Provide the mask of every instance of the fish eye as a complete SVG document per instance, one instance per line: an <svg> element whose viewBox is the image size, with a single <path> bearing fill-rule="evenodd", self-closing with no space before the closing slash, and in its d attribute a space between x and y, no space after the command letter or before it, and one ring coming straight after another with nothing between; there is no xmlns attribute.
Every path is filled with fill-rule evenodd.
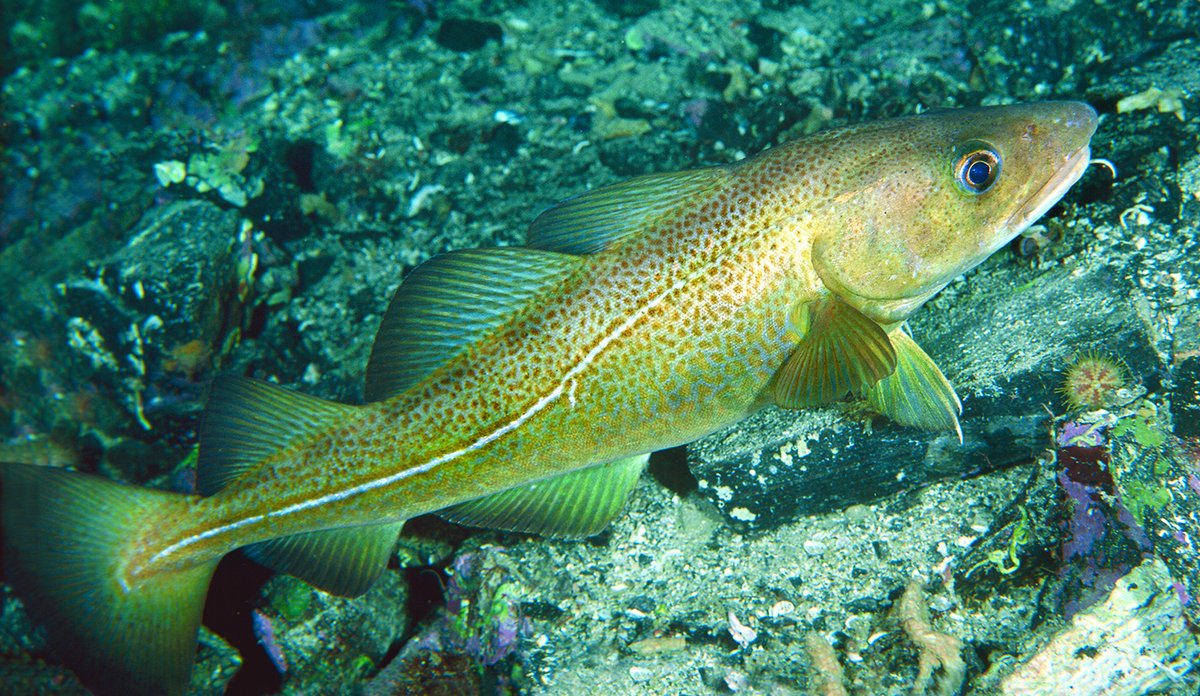
<svg viewBox="0 0 1200 696"><path fill-rule="evenodd" d="M1000 157L994 149L981 142L971 142L959 151L964 153L957 158L954 168L955 177L960 186L968 193L977 194L983 193L991 187L999 176L1001 168Z"/></svg>

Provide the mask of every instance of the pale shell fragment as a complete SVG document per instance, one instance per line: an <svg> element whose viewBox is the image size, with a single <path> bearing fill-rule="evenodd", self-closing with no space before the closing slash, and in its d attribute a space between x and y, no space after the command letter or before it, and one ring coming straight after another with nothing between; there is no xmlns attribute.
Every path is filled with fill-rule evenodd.
<svg viewBox="0 0 1200 696"><path fill-rule="evenodd" d="M776 619L785 615L792 614L795 610L795 605L791 602L787 600L781 600L773 605L768 611L769 616Z"/></svg>
<svg viewBox="0 0 1200 696"><path fill-rule="evenodd" d="M746 648L756 640L757 636L757 632L753 629L743 624L736 616L732 610L728 614L730 626L729 630L732 637L742 648Z"/></svg>

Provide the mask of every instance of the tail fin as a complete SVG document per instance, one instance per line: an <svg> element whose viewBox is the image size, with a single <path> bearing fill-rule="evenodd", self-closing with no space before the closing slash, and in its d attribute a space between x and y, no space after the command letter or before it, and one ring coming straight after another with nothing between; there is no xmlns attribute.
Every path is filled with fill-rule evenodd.
<svg viewBox="0 0 1200 696"><path fill-rule="evenodd" d="M117 577L121 554L144 532L144 526L186 504L186 496L118 484L98 477L45 467L0 462L0 533L3 537L4 577L25 601L32 614L46 626L52 647L90 689L99 694L179 694L186 690L195 653L196 638L208 585L217 560L153 576L125 588Z"/></svg>

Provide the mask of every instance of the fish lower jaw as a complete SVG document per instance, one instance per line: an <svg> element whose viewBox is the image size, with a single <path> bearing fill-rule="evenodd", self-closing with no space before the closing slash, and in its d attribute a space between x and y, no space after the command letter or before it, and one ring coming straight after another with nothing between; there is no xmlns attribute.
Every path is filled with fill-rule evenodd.
<svg viewBox="0 0 1200 696"><path fill-rule="evenodd" d="M945 284L943 284L919 296L886 301L878 300L873 300L874 308L864 313L882 326L890 326L902 322L940 291Z"/></svg>
<svg viewBox="0 0 1200 696"><path fill-rule="evenodd" d="M906 320L909 316L940 291L945 284L944 283L928 291L916 296L889 299L864 297L840 288L836 289L830 288L830 292L881 326L887 329Z"/></svg>
<svg viewBox="0 0 1200 696"><path fill-rule="evenodd" d="M1090 146L1085 146L1068 157L1064 164L1042 187L1035 195L1010 218L1006 227L1013 239L1042 216L1061 199L1064 194L1081 178L1090 161Z"/></svg>

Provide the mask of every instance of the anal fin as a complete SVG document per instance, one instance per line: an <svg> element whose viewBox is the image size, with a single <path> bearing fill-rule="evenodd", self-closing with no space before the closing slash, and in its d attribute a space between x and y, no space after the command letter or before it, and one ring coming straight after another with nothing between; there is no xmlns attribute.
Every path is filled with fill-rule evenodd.
<svg viewBox="0 0 1200 696"><path fill-rule="evenodd" d="M958 417L962 410L961 403L952 386L934 362L904 330L896 330L890 335L898 357L896 370L867 391L867 399L872 408L899 424L934 430L954 430L963 439Z"/></svg>
<svg viewBox="0 0 1200 696"><path fill-rule="evenodd" d="M320 589L335 595L351 597L365 593L386 567L403 522L342 528L291 535L245 547L244 552L252 559L274 570L292 575Z"/></svg>
<svg viewBox="0 0 1200 696"><path fill-rule="evenodd" d="M642 454L575 471L535 483L517 487L441 510L438 514L448 520L465 525L495 528L561 538L585 538L599 533L619 514L646 465L649 454Z"/></svg>

